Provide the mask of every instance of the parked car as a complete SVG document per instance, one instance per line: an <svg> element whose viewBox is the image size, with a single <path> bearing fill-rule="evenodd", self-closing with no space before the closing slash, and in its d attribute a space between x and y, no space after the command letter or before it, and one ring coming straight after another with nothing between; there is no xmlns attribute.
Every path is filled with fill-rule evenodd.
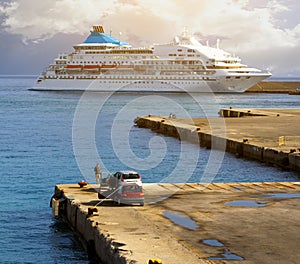
<svg viewBox="0 0 300 264"><path fill-rule="evenodd" d="M138 185L142 186L142 181L141 177L139 173L134 171L119 171L112 174L112 176L116 178L119 186L120 185L127 183L135 183Z"/></svg>
<svg viewBox="0 0 300 264"><path fill-rule="evenodd" d="M138 204L142 206L144 205L144 193L141 185L139 185L135 183L128 183L130 184L125 183L120 186L119 190L116 194L112 199L120 205L123 204Z"/></svg>
<svg viewBox="0 0 300 264"><path fill-rule="evenodd" d="M120 205L123 204L131 204L131 205L135 204L144 205L144 193L141 185L139 185L135 183L124 183L121 185L119 185L119 187L115 189L112 189L107 186L101 186L99 189L98 194L98 198L102 200L114 201L115 202Z"/></svg>

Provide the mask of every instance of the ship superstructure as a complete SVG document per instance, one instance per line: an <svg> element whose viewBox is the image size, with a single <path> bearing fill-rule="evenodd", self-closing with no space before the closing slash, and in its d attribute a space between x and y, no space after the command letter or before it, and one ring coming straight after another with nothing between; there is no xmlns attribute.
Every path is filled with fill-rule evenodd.
<svg viewBox="0 0 300 264"><path fill-rule="evenodd" d="M239 58L219 48L214 48L200 43L193 37L184 32L181 36L175 37L172 42L165 44L158 44L151 47L144 47L136 48L105 33L102 26L94 26L87 39L81 44L74 46L74 52L66 54L60 54L48 68L38 78L33 88L35 90L42 90L99 91L108 92L113 91L162 92L243 92L258 82L272 75L271 74L242 64Z"/></svg>

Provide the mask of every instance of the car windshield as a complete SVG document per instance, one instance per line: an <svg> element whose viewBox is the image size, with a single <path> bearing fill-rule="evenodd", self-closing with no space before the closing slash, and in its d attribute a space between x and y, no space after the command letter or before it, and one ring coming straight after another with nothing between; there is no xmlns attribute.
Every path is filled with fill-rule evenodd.
<svg viewBox="0 0 300 264"><path fill-rule="evenodd" d="M139 179L139 175L137 174L129 173L131 174L123 174L123 179L126 179L124 180L129 179Z"/></svg>
<svg viewBox="0 0 300 264"><path fill-rule="evenodd" d="M124 192L142 192L142 187L137 185L127 185L129 186L124 186L122 190Z"/></svg>

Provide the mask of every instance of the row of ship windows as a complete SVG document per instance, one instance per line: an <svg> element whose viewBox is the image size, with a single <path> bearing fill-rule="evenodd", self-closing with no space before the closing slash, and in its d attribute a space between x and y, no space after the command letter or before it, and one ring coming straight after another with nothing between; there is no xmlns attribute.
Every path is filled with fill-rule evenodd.
<svg viewBox="0 0 300 264"><path fill-rule="evenodd" d="M109 54L113 53L120 54L151 54L154 52L150 49L109 49L105 47L98 46L92 47L94 46L90 46L86 47L82 46L80 47L75 47L75 51L78 51L76 52L83 50L81 51L87 50L86 53L89 54ZM95 50L102 50L100 51L94 51ZM91 49L92 51L90 51Z"/></svg>
<svg viewBox="0 0 300 264"><path fill-rule="evenodd" d="M112 51L104 52L88 51L84 53L87 54L112 54L110 53L117 54L153 54L153 51L151 50L134 50L130 51L120 50L114 50ZM178 54L178 56L186 56L191 57L196 56L193 54L187 54L189 55L183 54ZM137 58L137 56L121 56L127 59L130 59ZM63 60L67 59L68 58L64 55L59 57L59 58ZM186 51L190 53L195 53L195 50L189 49ZM173 53L175 54L169 54L169 56L177 56L177 54ZM177 51L182 53L182 49L178 49ZM143 56L144 59L146 59L146 56ZM200 57L199 53L197 56L198 57ZM77 51L80 49L74 49ZM97 49L99 49L98 47ZM120 57L119 55L118 57Z"/></svg>
<svg viewBox="0 0 300 264"><path fill-rule="evenodd" d="M233 78L238 79L242 78L240 77L242 76L236 76ZM226 79L230 79L234 77L228 76L227 75ZM246 79L250 79L250 76L247 76Z"/></svg>
<svg viewBox="0 0 300 264"><path fill-rule="evenodd" d="M146 49L128 50L118 50L112 49L114 50L102 51L88 51L85 53L90 54L108 54L112 53L117 54L152 54L153 52L153 50ZM76 52L77 51L84 50L93 50L93 48L93 47L81 47L79 48L75 47ZM191 53L195 53L195 50L191 49L187 49L187 52ZM181 49L177 49L178 52L183 52L183 50ZM99 50L98 46L94 48L95 50Z"/></svg>
<svg viewBox="0 0 300 264"><path fill-rule="evenodd" d="M138 81L133 83L148 84L154 84L155 82L155 84L158 82L148 81ZM172 82L172 84L194 84L195 82L182 81L180 82ZM128 83L128 81L103 81L103 83ZM160 81L161 84L170 84L170 82L166 82ZM205 79L208 80L210 79Z"/></svg>
<svg viewBox="0 0 300 264"><path fill-rule="evenodd" d="M115 59L137 59L140 57L138 56L134 55L136 56L117 55L111 55L109 56L104 56L104 58ZM202 56L199 54L182 54L170 53L169 56L172 57L172 56L175 57L179 56L180 57L196 57L200 58ZM149 56L150 59L159 59L159 56L155 56L151 55L153 56ZM97 54L95 53L91 53L87 52L86 55ZM147 57L143 55L144 56L141 56L142 59L147 59Z"/></svg>
<svg viewBox="0 0 300 264"><path fill-rule="evenodd" d="M200 65L202 64L198 61L144 61L143 64L146 65L172 65L176 64L191 65ZM108 62L100 61L73 61L69 64L73 65L76 64L86 64L99 65L103 64L118 65L123 64L121 65L132 65L132 62L129 64L129 62L123 61L106 61ZM56 64L59 65L65 65L66 63L66 61L56 61Z"/></svg>
<svg viewBox="0 0 300 264"><path fill-rule="evenodd" d="M118 60L122 59L127 60L138 59L142 58L143 59L147 59L147 57L145 56L107 56L108 59L114 60ZM148 59L160 59L160 56L156 56L152 55L154 56L148 56Z"/></svg>
<svg viewBox="0 0 300 264"><path fill-rule="evenodd" d="M74 79L74 76L59 76L61 77L55 76L46 76L46 78L53 79L61 78L66 79ZM92 78L95 79L99 77L97 76L88 76L90 77L82 76L76 76L76 79L88 79ZM200 79L206 80L210 80L210 78L206 77L192 77L193 80L202 80ZM234 76L236 77L227 76L226 79L234 79L232 78L239 79L243 77L239 76ZM161 79L161 77L144 77L147 79L151 79L156 80ZM168 80L168 79L172 80L173 78L173 77L171 78L167 77L163 77L163 79ZM184 77L178 77L178 79L182 80L186 80L185 79ZM135 79L135 78L130 76L126 78L129 79ZM247 75L246 79L250 79L252 77L248 76ZM124 77L119 77L122 79L124 79ZM112 77L108 77L106 78L111 78ZM105 78L107 77L103 77ZM176 83L175 81L174 83Z"/></svg>
<svg viewBox="0 0 300 264"><path fill-rule="evenodd" d="M177 57L175 56L183 57L199 57L200 59L201 55L200 54L194 55L196 54L182 54L170 53L169 56L172 57Z"/></svg>
<svg viewBox="0 0 300 264"><path fill-rule="evenodd" d="M148 59L147 58L146 56L126 56L121 55L117 56L106 56L96 57L96 58L101 59L118 60L131 60L142 59L140 58L144 59ZM75 56L71 59L79 60L77 59L82 59L85 57L83 56ZM160 57L158 56L151 56L149 58L153 59L157 59ZM94 60L94 57L92 57L93 58Z"/></svg>
<svg viewBox="0 0 300 264"><path fill-rule="evenodd" d="M105 50L108 48L105 46L76 46L73 48L77 51L78 50L95 50L93 49L98 50Z"/></svg>
<svg viewBox="0 0 300 264"><path fill-rule="evenodd" d="M118 76L120 77L115 76L114 79L125 79L130 80L141 79L150 80L148 79L155 80L162 80L160 79L167 80L174 80L174 78L172 77L150 77L144 77L140 76L140 78L137 78L129 76ZM59 79L57 78L64 79L75 79L73 78L80 79L98 79L99 77L94 75L90 76L60 76L54 75L56 76L46 76L46 78L51 79ZM191 79L195 81L204 79L205 80L211 79L208 77L191 77L187 78L183 77L177 77L178 80L187 80L187 79L191 80ZM101 80L102 79L111 79L111 77L102 76Z"/></svg>
<svg viewBox="0 0 300 264"><path fill-rule="evenodd" d="M122 51L113 50L113 51L102 52L92 51L88 51L84 53L86 54L153 54L153 51L149 50L142 50L126 51Z"/></svg>
<svg viewBox="0 0 300 264"><path fill-rule="evenodd" d="M76 46L74 47L76 51L79 50L107 50L107 51L106 52L124 53L135 53L133 52L140 53L148 53L153 51L150 49L116 49L108 50L107 49L107 47L103 46ZM195 50L193 49L187 49L187 52L195 52ZM176 49L179 51L177 52L181 52L184 50L180 49Z"/></svg>
<svg viewBox="0 0 300 264"><path fill-rule="evenodd" d="M196 82L194 81L176 81L171 83L175 84L193 84ZM158 82L150 81L137 81L133 83L149 84L153 84ZM122 83L124 84L129 82L127 81L105 81L104 79L103 83ZM201 80L208 81L216 80L217 79L203 78L199 78L197 81ZM170 84L170 82L158 81L162 84ZM77 76L77 79L94 79L92 78L78 78ZM69 78L65 77L67 78L59 78L62 79L75 79L73 78ZM50 79L56 79L58 78L54 78L48 77Z"/></svg>
<svg viewBox="0 0 300 264"><path fill-rule="evenodd" d="M191 49L187 49L187 52L191 52L195 53L195 50ZM184 51L181 49L176 50L179 52L180 52Z"/></svg>
<svg viewBox="0 0 300 264"><path fill-rule="evenodd" d="M105 56L97 59L119 60L117 61L121 60L131 60L144 59L144 60L148 58L145 56ZM72 55L71 60L74 59L74 60L83 59L83 56L75 56L73 57ZM160 57L158 56L149 56L148 59L153 59L151 60L160 59ZM93 57L92 57L93 59L95 58Z"/></svg>

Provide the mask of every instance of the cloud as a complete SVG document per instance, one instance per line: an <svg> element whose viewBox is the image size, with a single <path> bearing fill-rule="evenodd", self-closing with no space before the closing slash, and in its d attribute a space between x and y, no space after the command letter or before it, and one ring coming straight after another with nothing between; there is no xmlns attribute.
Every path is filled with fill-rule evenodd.
<svg viewBox="0 0 300 264"><path fill-rule="evenodd" d="M6 17L1 26L5 26L9 32L22 35L25 40L41 40L48 39L58 33L81 33L86 31L87 26L93 24L96 20L100 20L110 13L110 10L113 6L110 1L105 1L91 0L84 1L78 0L60 0L62 1L44 0L38 2L34 0L20 0L11 2L9 5L1 5L0 10Z"/></svg>
<svg viewBox="0 0 300 264"><path fill-rule="evenodd" d="M163 0L120 0L110 1L88 0L45 0L41 1L29 0L12 0L5 4L0 4L0 13L3 18L1 26L9 33L21 35L25 41L43 41L50 39L58 33L87 35L87 31L92 25L103 24L107 31L112 30L114 35L118 37L118 33L122 32L122 39L136 45L144 45L168 41L172 39L174 35L180 33L186 25L190 32L197 32L204 38L208 37L212 40L211 45L218 37L221 41L221 47L237 54L251 54L257 59L264 53L270 53L270 57L265 58L272 64L274 63L270 51L283 51L286 55L300 48L299 37L300 22L295 7L299 8L298 0L228 0L224 1L216 0ZM296 63L296 55L288 58ZM287 22L293 20L292 24ZM291 13L294 17L289 17Z"/></svg>
<svg viewBox="0 0 300 264"><path fill-rule="evenodd" d="M45 0L37 2L33 0L16 0L7 5L0 6L0 12L4 13L6 18L2 24L9 32L22 35L24 39L42 40L47 39L58 33L75 33L86 34L87 29L94 24L104 23L109 29L113 28L115 32L125 31L130 35L135 35L150 41L160 41L173 37L174 32L180 32L185 25L193 32L199 32L203 35L217 35L226 40L230 44L234 43L244 49L251 49L255 46L266 46L267 40L284 45L294 45L295 40L292 32L283 29L279 29L274 26L274 15L289 9L278 0L267 1L243 0L222 1L218 0L163 0L122 0L110 1L88 0Z"/></svg>

